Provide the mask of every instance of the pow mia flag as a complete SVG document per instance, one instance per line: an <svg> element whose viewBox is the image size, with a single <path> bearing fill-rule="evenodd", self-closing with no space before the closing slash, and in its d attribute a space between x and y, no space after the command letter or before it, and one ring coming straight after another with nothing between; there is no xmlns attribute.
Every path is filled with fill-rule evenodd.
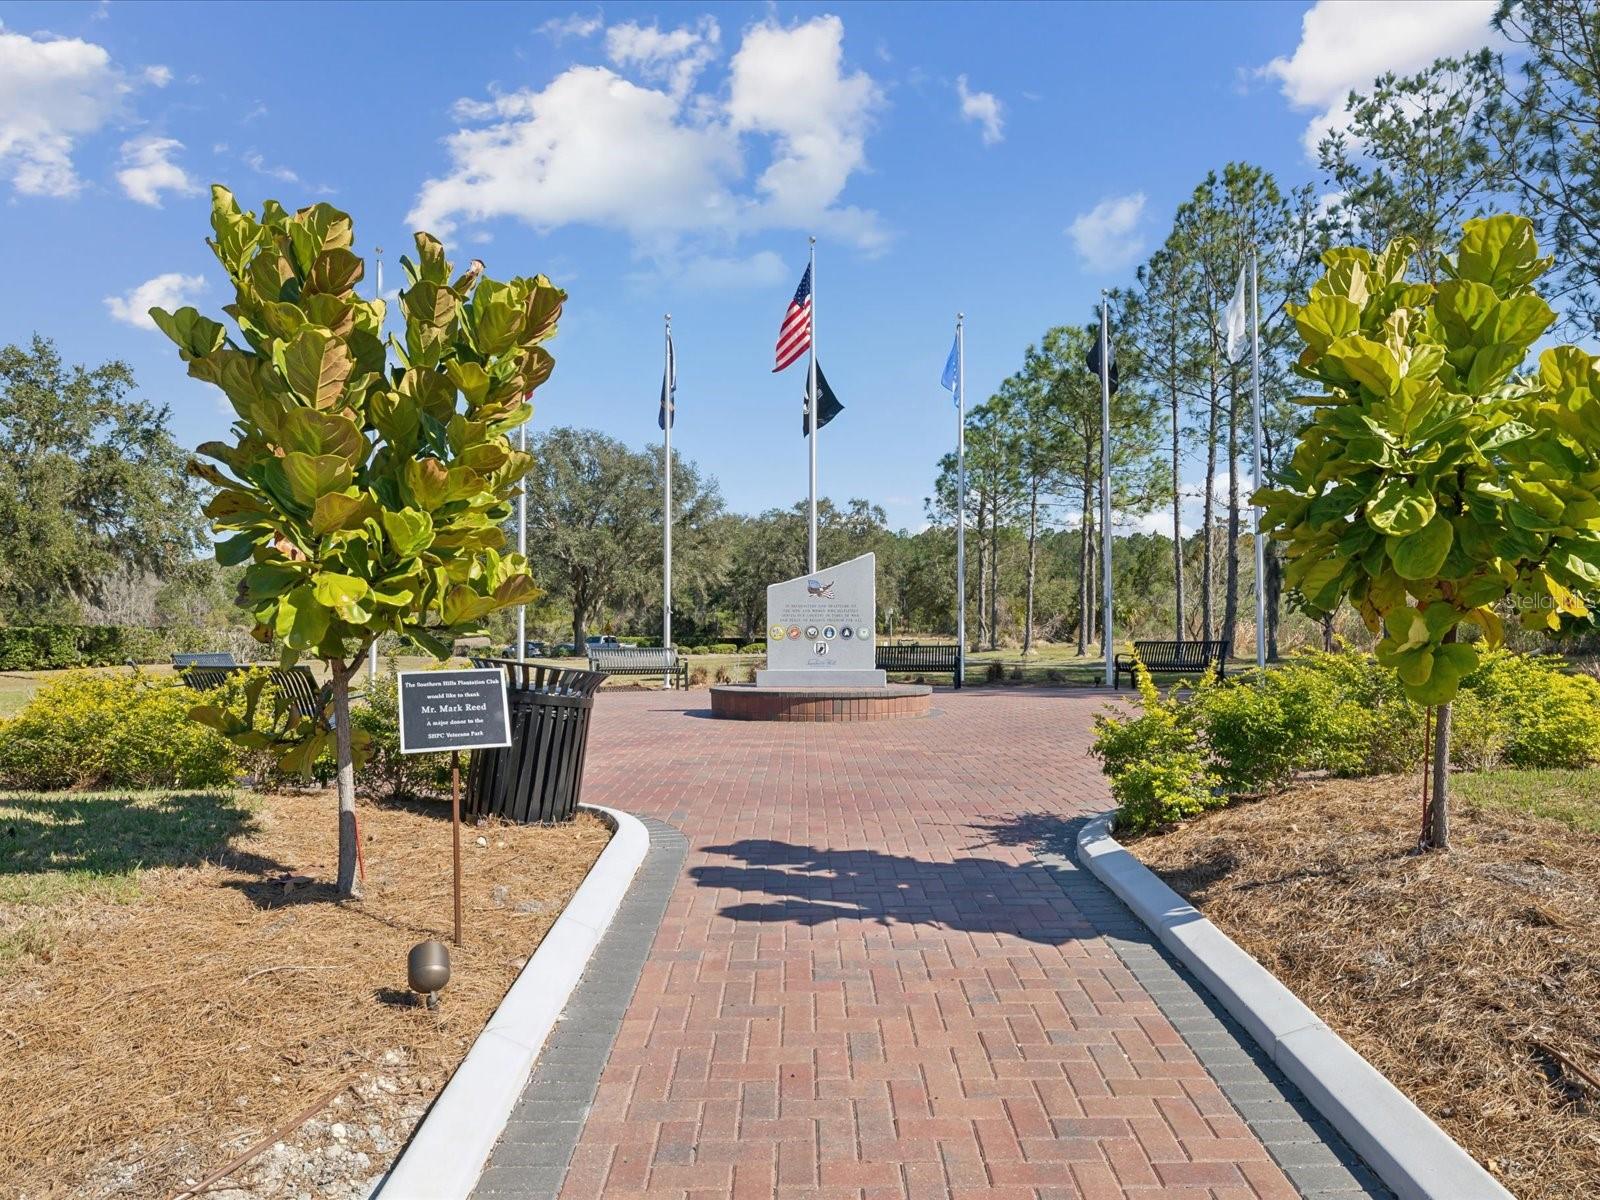
<svg viewBox="0 0 1600 1200"><path fill-rule="evenodd" d="M819 361L816 366L816 377L817 389L820 396L820 404L817 415L817 428L822 428L843 410L843 406L839 401L826 380ZM809 406L803 403L802 418L802 436L808 436L810 432Z"/></svg>

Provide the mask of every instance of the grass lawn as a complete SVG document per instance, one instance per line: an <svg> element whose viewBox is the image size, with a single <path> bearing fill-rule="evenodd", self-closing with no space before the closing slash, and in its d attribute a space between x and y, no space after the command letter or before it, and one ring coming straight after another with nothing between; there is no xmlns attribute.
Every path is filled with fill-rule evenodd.
<svg viewBox="0 0 1600 1200"><path fill-rule="evenodd" d="M1454 795L1464 802L1558 821L1574 829L1592 833L1600 833L1600 768L1543 770L1503 768L1479 773L1468 773L1452 776L1451 787Z"/></svg>

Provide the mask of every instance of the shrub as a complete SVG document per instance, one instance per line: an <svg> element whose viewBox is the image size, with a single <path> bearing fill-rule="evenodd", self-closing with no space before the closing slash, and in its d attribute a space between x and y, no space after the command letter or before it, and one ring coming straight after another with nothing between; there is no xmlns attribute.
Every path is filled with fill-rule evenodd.
<svg viewBox="0 0 1600 1200"><path fill-rule="evenodd" d="M761 654L765 654L767 650L766 642L754 642L745 644L739 646L737 652L744 655Z"/></svg>
<svg viewBox="0 0 1600 1200"><path fill-rule="evenodd" d="M128 661L153 662L168 658L173 652L230 648L227 644L236 640L231 631L181 627L159 629L125 626L51 624L23 626L0 626L0 670L40 670L100 666L119 666Z"/></svg>
<svg viewBox="0 0 1600 1200"><path fill-rule="evenodd" d="M1116 825L1119 831L1138 833L1163 828L1227 801L1216 794L1217 776L1208 768L1192 712L1172 697L1163 698L1142 665L1136 667L1136 679L1143 703L1142 712L1127 716L1098 715L1095 720L1096 737L1090 751L1101 759L1118 807Z"/></svg>
<svg viewBox="0 0 1600 1200"><path fill-rule="evenodd" d="M1422 708L1407 698L1395 673L1379 665L1370 654L1303 651L1290 665L1270 673L1268 678L1289 672L1298 672L1284 683L1285 688L1302 688L1303 702L1315 710L1321 727L1310 743L1303 768L1325 770L1334 775L1348 777L1392 773L1414 769L1420 764L1423 742Z"/></svg>
<svg viewBox="0 0 1600 1200"><path fill-rule="evenodd" d="M41 790L98 787L209 787L233 782L245 755L217 731L189 719L196 694L175 681L156 681L140 673L73 672L43 687L14 719L0 723L0 782L9 787Z"/></svg>
<svg viewBox="0 0 1600 1200"><path fill-rule="evenodd" d="M1560 658L1520 655L1502 649L1483 653L1478 668L1463 679L1463 686L1478 698L1453 725L1453 740L1464 737L1480 754L1483 743L1494 736L1496 727L1502 727L1504 761L1512 766L1546 768L1577 768L1600 760L1600 682L1589 676L1563 673ZM1489 729L1475 728L1475 721L1489 721Z"/></svg>
<svg viewBox="0 0 1600 1200"><path fill-rule="evenodd" d="M412 798L426 796L448 795L450 782L448 753L401 755L399 745L397 664L391 659L387 669L367 691L366 704L354 706L351 713L352 727L366 734L368 741L367 760L357 777L364 794L383 799Z"/></svg>
<svg viewBox="0 0 1600 1200"><path fill-rule="evenodd" d="M1276 688L1251 682L1215 683L1205 679L1196 690L1192 705L1221 784L1230 794L1278 790L1288 782L1305 757L1307 748L1299 737Z"/></svg>
<svg viewBox="0 0 1600 1200"><path fill-rule="evenodd" d="M739 652L739 648L736 644L728 642L715 642L706 647L706 652L712 654L731 655Z"/></svg>
<svg viewBox="0 0 1600 1200"><path fill-rule="evenodd" d="M984 673L984 681L988 683L998 683L1004 680L1004 667L998 662L991 662L986 665Z"/></svg>

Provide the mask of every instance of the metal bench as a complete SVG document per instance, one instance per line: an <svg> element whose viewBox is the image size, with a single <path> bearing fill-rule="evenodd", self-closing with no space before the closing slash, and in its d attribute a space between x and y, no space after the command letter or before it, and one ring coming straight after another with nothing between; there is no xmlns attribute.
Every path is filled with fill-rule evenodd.
<svg viewBox="0 0 1600 1200"><path fill-rule="evenodd" d="M686 689L688 682L688 666L674 648L612 646L614 647L589 647L588 652L589 670L604 675L658 675L676 681L678 687Z"/></svg>
<svg viewBox="0 0 1600 1200"><path fill-rule="evenodd" d="M953 643L878 643L874 657L876 667L887 672L927 674L949 673L952 677L954 688L962 688L961 647Z"/></svg>
<svg viewBox="0 0 1600 1200"><path fill-rule="evenodd" d="M192 667L231 667L239 665L231 652L200 652L196 653L173 653L172 666L179 671Z"/></svg>
<svg viewBox="0 0 1600 1200"><path fill-rule="evenodd" d="M301 665L286 669L254 667L247 665L221 665L197 664L179 668L179 675L186 686L197 691L208 691L224 686L233 675L260 669L269 669L271 684L301 716L316 719L323 715L325 707L321 688L309 666Z"/></svg>
<svg viewBox="0 0 1600 1200"><path fill-rule="evenodd" d="M1133 655L1116 654L1114 661L1114 688L1120 687L1121 676L1126 672L1131 686L1134 681L1136 663L1142 663L1150 673L1203 674L1215 667L1220 678L1224 675L1228 649L1227 642L1220 640L1169 641L1135 641Z"/></svg>
<svg viewBox="0 0 1600 1200"><path fill-rule="evenodd" d="M548 823L572 818L579 800L593 697L605 676L591 671L551 667L509 659L472 657L475 668L501 668L507 675L512 746L472 752L462 811L471 816L495 815L514 821Z"/></svg>

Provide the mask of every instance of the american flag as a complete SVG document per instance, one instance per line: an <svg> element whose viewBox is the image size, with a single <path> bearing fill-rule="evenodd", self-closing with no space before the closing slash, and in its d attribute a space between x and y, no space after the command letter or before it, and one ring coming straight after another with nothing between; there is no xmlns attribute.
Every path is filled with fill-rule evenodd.
<svg viewBox="0 0 1600 1200"><path fill-rule="evenodd" d="M782 371L798 359L811 345L812 290L811 270L808 266L784 317L777 342L774 373Z"/></svg>

